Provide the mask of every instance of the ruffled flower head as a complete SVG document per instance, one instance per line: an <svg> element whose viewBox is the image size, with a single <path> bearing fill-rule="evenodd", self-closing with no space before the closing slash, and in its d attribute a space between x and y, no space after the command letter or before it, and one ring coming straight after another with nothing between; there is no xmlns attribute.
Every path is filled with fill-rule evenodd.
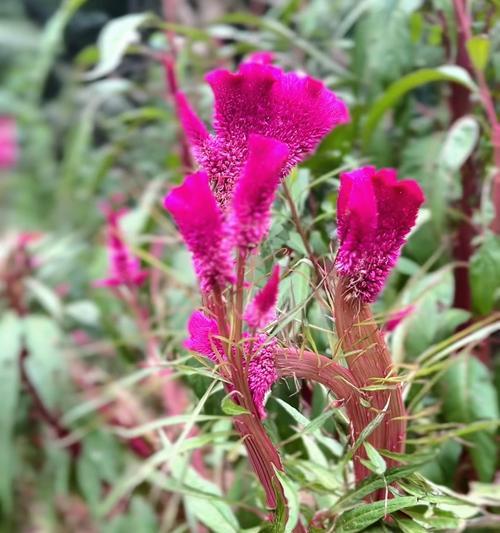
<svg viewBox="0 0 500 533"><path fill-rule="evenodd" d="M182 185L173 189L164 199L164 207L171 213L179 228L182 236L193 256L194 267L203 292L209 292L217 287L222 288L232 281L233 262L231 254L231 247L227 230L222 213L209 186L207 175L203 171L187 176Z"/></svg>
<svg viewBox="0 0 500 533"><path fill-rule="evenodd" d="M140 265L140 261L132 255L122 237L119 225L120 218L125 214L125 210L117 211L113 211L109 209L106 214L107 218L108 230L107 244L109 268L108 278L96 281L94 285L98 287L111 287L123 285L132 286L140 286L147 278L149 272L141 270Z"/></svg>
<svg viewBox="0 0 500 533"><path fill-rule="evenodd" d="M260 54L256 59L244 62L236 73L220 69L211 72L205 77L214 94L215 103L214 122L214 135L210 134L192 109L183 93L177 92L177 109L185 131L199 164L206 171L218 202L223 208L227 205L248 156L250 134L256 134L272 138L285 144L288 149L288 155L280 176L285 177L293 166L306 158L316 147L325 135L338 125L349 121L349 115L346 105L321 82L311 77L294 73L287 73L269 64L270 57Z"/></svg>
<svg viewBox="0 0 500 533"><path fill-rule="evenodd" d="M280 276L280 268L276 264L269 279L264 287L258 292L245 311L244 318L250 327L254 329L264 328L276 318L276 306L278 295Z"/></svg>
<svg viewBox="0 0 500 533"><path fill-rule="evenodd" d="M340 246L336 260L336 266L338 274L347 278L347 286L348 296L358 298L367 303L374 301L382 289L387 278L398 258L406 237L415 223L418 211L424 200L424 195L418 183L412 180L397 181L397 172L393 169L382 169L377 171L374 167L364 167L341 175L341 183L337 209L338 234Z"/></svg>

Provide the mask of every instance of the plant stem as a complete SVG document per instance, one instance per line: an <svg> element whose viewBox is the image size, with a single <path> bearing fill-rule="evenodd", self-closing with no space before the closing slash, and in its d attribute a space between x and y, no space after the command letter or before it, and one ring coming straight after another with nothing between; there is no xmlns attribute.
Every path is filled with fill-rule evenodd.
<svg viewBox="0 0 500 533"><path fill-rule="evenodd" d="M305 249L315 271L315 272L319 282L323 277L320 266L315 256L307 235L305 230L302 225L301 220L294 201L292 197L286 182L282 184L285 197L289 206L292 220L296 229L300 236Z"/></svg>
<svg viewBox="0 0 500 533"><path fill-rule="evenodd" d="M334 298L335 325L347 360L348 366L358 387L365 392L369 404L364 410L369 421L373 420L378 413L388 404L385 420L370 434L367 440L378 450L385 449L389 451L401 453L404 451L406 435L406 414L402 394L402 384L397 380L391 357L383 336L375 322L369 306L355 299L346 298L347 290L344 278L338 277ZM355 473L358 483L370 473L358 460L365 455L363 449L355 462ZM383 499L386 491L380 491L375 495L375 499ZM397 465L397 461L390 459L386 461L389 468Z"/></svg>
<svg viewBox="0 0 500 533"><path fill-rule="evenodd" d="M469 71L473 73L479 87L479 95L488 120L490 124L491 132L491 138L493 149L494 176L493 181L493 203L495 210L495 215L491 227L494 232L500 234L500 122L496 112L494 100L487 82L484 72L471 61L465 44L473 37L471 16L467 10L465 0L453 0L453 2L458 29L458 48L459 56L457 59L457 64L464 63L463 59L461 60L460 54L466 59L466 63Z"/></svg>

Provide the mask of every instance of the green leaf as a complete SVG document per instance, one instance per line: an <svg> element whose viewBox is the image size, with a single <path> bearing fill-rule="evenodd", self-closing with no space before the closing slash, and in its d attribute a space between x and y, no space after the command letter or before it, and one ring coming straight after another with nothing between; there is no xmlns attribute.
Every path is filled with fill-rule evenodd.
<svg viewBox="0 0 500 533"><path fill-rule="evenodd" d="M376 490L383 488L393 482L401 479L405 479L416 471L422 466L422 462L395 468L388 470L384 479L376 475L372 475L364 480L354 489L350 491L339 499L332 508L332 512L337 512L358 502Z"/></svg>
<svg viewBox="0 0 500 533"><path fill-rule="evenodd" d="M59 8L50 19L45 26L39 49L39 55L33 63L34 69L29 73L30 79L30 88L35 99L37 99L41 96L45 82L55 59L59 51L65 28L69 21L77 10L83 5L86 0L66 0L61 2Z"/></svg>
<svg viewBox="0 0 500 533"><path fill-rule="evenodd" d="M369 141L373 133L383 116L390 108L394 107L405 94L414 89L432 82L444 81L457 83L466 87L472 91L476 91L476 86L470 76L465 69L454 65L445 65L435 68L425 68L406 75L388 87L384 93L373 105L369 112L365 122L363 134L363 139L365 146Z"/></svg>
<svg viewBox="0 0 500 533"><path fill-rule="evenodd" d="M96 326L98 325L101 313L99 308L96 303L90 300L80 300L67 305L64 310L67 315L77 322L89 326Z"/></svg>
<svg viewBox="0 0 500 533"><path fill-rule="evenodd" d="M472 292L473 310L480 315L487 315L493 310L500 286L500 237L491 235L484 242L471 258L469 276Z"/></svg>
<svg viewBox="0 0 500 533"><path fill-rule="evenodd" d="M446 137L440 155L440 163L446 170L453 171L457 171L469 157L474 149L479 138L479 125L476 119L471 116L466 116L459 119L453 124Z"/></svg>
<svg viewBox="0 0 500 533"><path fill-rule="evenodd" d="M418 498L411 496L405 496L363 505L342 514L336 523L335 530L338 533L356 533L362 531L387 515L400 510L418 505Z"/></svg>
<svg viewBox="0 0 500 533"><path fill-rule="evenodd" d="M386 462L376 449L368 442L364 442L364 447L368 457L369 461L364 461L365 465L366 466L377 475L382 475L386 472L387 468Z"/></svg>
<svg viewBox="0 0 500 533"><path fill-rule="evenodd" d="M104 27L99 36L97 43L100 57L96 66L89 72L85 73L85 79L89 80L93 80L108 74L115 70L130 45L139 42L140 36L138 29L144 22L150 18L149 13L143 13L139 14L130 14L112 20Z"/></svg>
<svg viewBox="0 0 500 533"><path fill-rule="evenodd" d="M491 43L487 35L476 35L467 40L466 45L467 50L470 58L475 68L483 72L486 67L489 59Z"/></svg>
<svg viewBox="0 0 500 533"><path fill-rule="evenodd" d="M28 356L26 360L26 368L32 382L47 407L53 409L62 402L64 393L67 389L67 382L65 360L61 348L61 333L56 323L47 317L39 315L30 315L24 319L24 331L26 346L28 350Z"/></svg>
<svg viewBox="0 0 500 533"><path fill-rule="evenodd" d="M296 487L284 473L275 468L275 473L282 486L287 503L288 517L284 529L284 533L292 533L299 519L300 509L300 505L297 487Z"/></svg>
<svg viewBox="0 0 500 533"><path fill-rule="evenodd" d="M16 415L20 381L19 368L19 360L21 348L21 338L22 326L19 318L14 313L5 313L0 322L0 389L1 393L0 414L0 503L6 514L10 513L12 506L12 485L14 458L14 444L12 439Z"/></svg>
<svg viewBox="0 0 500 533"><path fill-rule="evenodd" d="M463 423L470 425L479 421L496 421L499 417L497 394L488 369L476 358L467 354L461 354L443 376L440 385L441 395L443 403L443 412L447 421ZM472 445L470 452L474 465L481 481L488 481L492 479L496 468L494 436L491 432L482 430L468 436L467 439Z"/></svg>
<svg viewBox="0 0 500 533"><path fill-rule="evenodd" d="M228 415L234 416L246 414L251 414L248 410L241 406L237 404L231 399L231 394L227 394L221 402L221 408L224 413Z"/></svg>

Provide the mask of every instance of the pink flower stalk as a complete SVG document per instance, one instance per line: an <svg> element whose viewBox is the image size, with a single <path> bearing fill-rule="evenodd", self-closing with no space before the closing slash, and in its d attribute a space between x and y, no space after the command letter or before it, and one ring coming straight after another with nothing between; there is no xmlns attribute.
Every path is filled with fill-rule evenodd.
<svg viewBox="0 0 500 533"><path fill-rule="evenodd" d="M264 287L259 291L251 302L247 307L245 311L244 317L250 328L255 329L265 328L269 324L276 318L276 306L278 295L280 276L280 267L276 264L269 279Z"/></svg>
<svg viewBox="0 0 500 533"><path fill-rule="evenodd" d="M389 333L395 330L401 323L403 321L410 315L415 311L415 305L408 305L390 314L388 319L383 328L387 332Z"/></svg>
<svg viewBox="0 0 500 533"><path fill-rule="evenodd" d="M7 170L15 166L18 159L19 152L17 138L17 132L16 121L10 117L0 117L0 170Z"/></svg>
<svg viewBox="0 0 500 533"><path fill-rule="evenodd" d="M231 247L227 229L222 213L209 186L207 174L203 172L198 172L187 176L182 185L173 189L164 199L164 206L173 216L187 245L193 256L194 267L200 283L201 290L206 293L218 288L222 288L233 280L233 260L231 256Z"/></svg>
<svg viewBox="0 0 500 533"><path fill-rule="evenodd" d="M248 158L235 187L230 218L231 230L236 244L242 249L251 249L257 247L268 233L271 219L271 208L289 152L287 145L274 139L251 133L248 144Z"/></svg>
<svg viewBox="0 0 500 533"><path fill-rule="evenodd" d="M311 77L283 71L266 63L270 58L261 54L255 62L251 60L240 65L239 71L235 73L220 69L213 71L206 76L215 98L214 135L210 134L190 106L182 92L177 92L177 110L197 161L208 174L211 186L220 205L225 208L231 197L234 186L240 175L248 155L250 134L257 134L273 138L287 145L289 152L281 177L285 177L291 169L313 151L325 135L338 125L349 121L349 114L346 105L321 82Z"/></svg>
<svg viewBox="0 0 500 533"><path fill-rule="evenodd" d="M107 243L109 262L109 273L107 278L94 282L95 287L114 287L123 285L130 286L140 286L147 278L149 272L141 270L139 260L133 256L123 240L119 226L119 219L125 214L125 210L117 211L109 210L107 214L108 228L108 238Z"/></svg>
<svg viewBox="0 0 500 533"><path fill-rule="evenodd" d="M248 371L248 383L254 404L261 419L266 417L264 405L272 386L277 381L278 377L275 365L274 356L277 345L276 341L263 334L253 337L246 333L243 345L243 361L249 360ZM227 359L221 342L218 338L219 332L216 322L199 311L195 311L191 316L188 325L189 337L183 345L188 349L206 357L216 363Z"/></svg>
<svg viewBox="0 0 500 533"><path fill-rule="evenodd" d="M424 195L418 183L412 180L397 181L397 172L393 169L385 169L377 170L373 167L364 167L341 175L341 185L339 194L337 215L340 246L336 260L337 273L341 276L347 278L346 289L351 297L358 298L367 303L375 301L398 258L406 237L415 223L418 210L424 201Z"/></svg>

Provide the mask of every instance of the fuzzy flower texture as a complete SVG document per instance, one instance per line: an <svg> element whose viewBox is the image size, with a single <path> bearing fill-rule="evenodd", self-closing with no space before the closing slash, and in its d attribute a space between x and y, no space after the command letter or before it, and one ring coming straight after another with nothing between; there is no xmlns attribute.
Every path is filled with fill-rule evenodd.
<svg viewBox="0 0 500 533"><path fill-rule="evenodd" d="M270 213L278 186L294 166L304 159L334 127L350 120L348 110L343 102L321 82L308 76L285 72L271 64L272 55L256 54L235 73L219 69L205 77L213 92L215 104L213 127L211 134L195 113L182 91L175 94L175 105L194 156L201 168L168 194L164 202L165 208L171 213L192 256L201 291L206 295L219 292L234 282L234 250L247 254L257 248L268 233L271 219ZM274 362L274 343L261 331L274 320L279 281L279 269L275 268L267 284L247 307L244 316L248 328L244 351L252 349L245 359L249 361L248 378L255 405L261 417L265 416L263 405L266 396L277 377ZM197 310L189 321L190 337L185 346L219 364L226 356L219 338L217 323Z"/></svg>
<svg viewBox="0 0 500 533"><path fill-rule="evenodd" d="M362 302L369 303L375 301L399 256L408 234L415 223L418 211L424 200L424 195L418 183L412 180L398 180L395 169L385 169L377 170L373 167L364 167L341 175L341 184L337 207L338 231L340 246L336 261L336 267L338 274L346 279L348 297L359 298Z"/></svg>
<svg viewBox="0 0 500 533"><path fill-rule="evenodd" d="M253 337L246 333L244 344L244 362L249 358L248 383L252 398L260 418L265 420L266 414L264 407L266 399L273 385L279 378L275 367L274 352L276 341L263 334L259 334ZM189 320L188 329L190 336L185 343L186 348L206 357L217 364L227 359L223 350L216 321L199 311L195 311Z"/></svg>

